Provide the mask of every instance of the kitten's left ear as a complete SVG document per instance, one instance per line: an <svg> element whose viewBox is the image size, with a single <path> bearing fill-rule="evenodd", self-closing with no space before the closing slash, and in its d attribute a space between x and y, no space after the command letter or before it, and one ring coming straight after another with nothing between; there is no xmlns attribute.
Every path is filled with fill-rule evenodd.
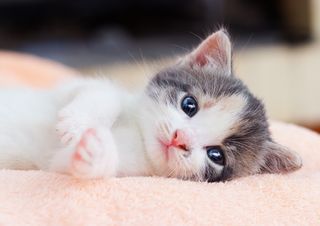
<svg viewBox="0 0 320 226"><path fill-rule="evenodd" d="M184 61L192 67L200 67L200 68L204 67L211 68L215 70L219 70L223 72L223 74L227 75L231 75L232 68L231 64L232 52L231 44L229 36L225 30L222 29L212 34L201 43L195 50L185 57Z"/></svg>
<svg viewBox="0 0 320 226"><path fill-rule="evenodd" d="M285 147L272 141L267 141L265 145L265 155L260 169L261 173L286 173L297 170L298 169L302 167L302 161L299 155Z"/></svg>

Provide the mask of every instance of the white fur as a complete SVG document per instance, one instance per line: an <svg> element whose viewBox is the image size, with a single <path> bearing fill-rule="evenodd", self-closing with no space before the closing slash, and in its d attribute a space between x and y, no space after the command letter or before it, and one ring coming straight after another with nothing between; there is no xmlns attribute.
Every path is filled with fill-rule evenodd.
<svg viewBox="0 0 320 226"><path fill-rule="evenodd" d="M131 102L135 102L135 98L107 80L90 80L78 79L51 91L45 91L25 89L0 89L0 168L21 169L40 169L73 174L82 177L93 177L127 175L136 175L148 172L142 141L137 127L129 110ZM88 147L92 153L87 165L94 165L90 167L72 162L72 157L87 129L95 129L95 136L86 138ZM128 150L125 154L120 153L117 149Z"/></svg>

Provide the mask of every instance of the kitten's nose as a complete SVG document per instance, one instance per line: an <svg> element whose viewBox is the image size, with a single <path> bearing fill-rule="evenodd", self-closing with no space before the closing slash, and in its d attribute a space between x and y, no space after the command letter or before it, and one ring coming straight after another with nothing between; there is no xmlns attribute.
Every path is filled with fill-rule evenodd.
<svg viewBox="0 0 320 226"><path fill-rule="evenodd" d="M187 133L182 130L177 129L174 134L171 142L171 145L180 149L184 151L188 151L186 143L188 142L188 138L189 140Z"/></svg>

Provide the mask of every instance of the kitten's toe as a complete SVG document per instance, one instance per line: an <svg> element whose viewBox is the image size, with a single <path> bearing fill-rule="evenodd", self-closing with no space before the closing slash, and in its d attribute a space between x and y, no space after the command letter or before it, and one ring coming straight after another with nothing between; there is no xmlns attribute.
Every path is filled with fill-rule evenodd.
<svg viewBox="0 0 320 226"><path fill-rule="evenodd" d="M77 114L67 109L62 109L58 114L58 118L57 123L55 128L58 136L59 136L60 140L63 145L68 145L80 139L83 132L87 127L89 123L87 118L80 114Z"/></svg>
<svg viewBox="0 0 320 226"><path fill-rule="evenodd" d="M86 178L99 178L107 176L112 176L113 172L114 158L114 150L112 150L113 146L113 140L108 139L108 133L105 131L97 129L89 129L84 132L72 156L71 161L71 173L77 177Z"/></svg>
<svg viewBox="0 0 320 226"><path fill-rule="evenodd" d="M73 141L75 136L74 135L74 134L66 132L63 133L59 135L61 143L64 145L68 145Z"/></svg>
<svg viewBox="0 0 320 226"><path fill-rule="evenodd" d="M72 118L65 117L63 116L59 116L57 124L55 128L58 135L62 144L65 145L71 144L72 139L73 141L76 135L76 128L75 124L76 124Z"/></svg>

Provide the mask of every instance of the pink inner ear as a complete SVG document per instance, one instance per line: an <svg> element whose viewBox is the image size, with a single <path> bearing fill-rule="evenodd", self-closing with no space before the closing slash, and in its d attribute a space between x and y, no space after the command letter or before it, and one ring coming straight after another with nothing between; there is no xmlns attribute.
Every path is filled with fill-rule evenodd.
<svg viewBox="0 0 320 226"><path fill-rule="evenodd" d="M225 31L221 30L216 32L211 35L200 44L199 47L194 50L189 56L189 62L191 66L197 65L201 67L208 65L215 66L222 69L229 73L230 73L231 69L231 44L228 36Z"/></svg>
<svg viewBox="0 0 320 226"><path fill-rule="evenodd" d="M207 57L206 59L205 55L198 55L197 57L196 55L195 62L196 64L200 66L203 66L207 64L208 62Z"/></svg>
<svg viewBox="0 0 320 226"><path fill-rule="evenodd" d="M195 62L197 65L204 66L207 64L208 64L208 57L214 58L218 57L221 58L217 55L221 54L219 53L219 37L218 39L217 35L213 34L202 43L195 51Z"/></svg>

